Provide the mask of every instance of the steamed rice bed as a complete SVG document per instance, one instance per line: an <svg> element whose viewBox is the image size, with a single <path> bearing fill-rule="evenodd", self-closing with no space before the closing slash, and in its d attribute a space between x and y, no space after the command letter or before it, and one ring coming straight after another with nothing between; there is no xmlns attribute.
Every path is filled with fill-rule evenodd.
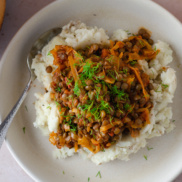
<svg viewBox="0 0 182 182"><path fill-rule="evenodd" d="M96 164L98 164L112 160L117 158L123 160L128 160L131 153L136 153L141 148L146 146L146 139L148 139L156 136L160 136L167 132L171 131L174 127L172 120L172 109L167 105L172 102L172 101L176 87L176 80L175 71L167 65L173 61L172 52L169 45L162 41L158 41L152 47L160 50L160 51L156 58L149 63L145 60L139 60L139 63L146 74L150 76L150 81L154 87L150 94L154 105L150 113L150 124L145 126L141 131L139 137L133 138L130 136L122 138L115 144L103 152L99 152L94 154L86 148L82 148L75 152L74 148L70 149L66 147L59 149L55 149L54 154L56 158L65 158L73 155L78 152L83 158L87 158ZM50 95L50 84L52 80L52 74L46 73L46 67L53 64L53 56L48 53L57 45L67 45L72 47L77 50L95 43L105 45L109 45L109 37L102 28L98 29L97 27L87 27L84 23L78 22L70 22L69 24L63 27L63 31L57 36L52 39L43 49L41 54L37 55L33 61L32 67L35 71L37 78L44 86L48 92L44 94L36 93L35 95L37 99L35 104L36 114L36 121L34 122L34 126L41 129L45 135L49 135L52 131L57 132L59 121L59 112L54 101L51 100ZM117 29L112 35L111 39L121 41L128 38L127 32L121 29ZM163 88L162 84L167 85L167 88ZM52 66L54 71L57 66Z"/></svg>

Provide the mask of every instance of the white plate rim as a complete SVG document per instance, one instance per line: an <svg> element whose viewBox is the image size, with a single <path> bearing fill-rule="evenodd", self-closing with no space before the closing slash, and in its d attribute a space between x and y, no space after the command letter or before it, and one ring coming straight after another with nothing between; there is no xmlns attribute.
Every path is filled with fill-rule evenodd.
<svg viewBox="0 0 182 182"><path fill-rule="evenodd" d="M1 58L0 63L0 76L1 74L1 70L3 67L3 63L4 65L6 55L9 51L11 45L15 40L17 36L17 35L21 34L21 33L28 24L35 19L38 15L42 14L45 10L49 9L50 6L53 6L58 3L62 1L62 2L67 0L58 0L53 2L52 2L37 12L26 21L19 29L13 37L6 48ZM7 147L13 157L18 164L32 179L36 181L40 181L40 179L31 172L23 163L20 158L17 157L15 152L14 151L14 150L11 146L11 144L7 138L6 137L5 142ZM153 6L161 9L161 12L163 12L169 15L173 20L174 21L182 27L182 23L172 14L164 8L155 2L148 0L149 5L151 5ZM177 170L176 169L176 174L170 179L168 180L170 181L174 180L182 171L182 165L181 168ZM137 0L143 2L147 0Z"/></svg>

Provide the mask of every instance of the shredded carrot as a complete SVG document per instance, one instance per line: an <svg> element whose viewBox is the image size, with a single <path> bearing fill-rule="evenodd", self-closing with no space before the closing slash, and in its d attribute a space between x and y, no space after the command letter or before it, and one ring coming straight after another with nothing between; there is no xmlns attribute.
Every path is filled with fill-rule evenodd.
<svg viewBox="0 0 182 182"><path fill-rule="evenodd" d="M111 146L111 143L107 143L106 146L109 147Z"/></svg>
<svg viewBox="0 0 182 182"><path fill-rule="evenodd" d="M74 64L75 64L75 61L72 56L68 56L68 60L70 64L71 69L73 77L75 81L79 80L79 78L78 73Z"/></svg>
<svg viewBox="0 0 182 182"><path fill-rule="evenodd" d="M59 141L61 146L64 146L65 142L65 139L61 136L59 136Z"/></svg>
<svg viewBox="0 0 182 182"><path fill-rule="evenodd" d="M141 58L141 57L138 53L134 52L135 53L131 53L127 54L129 55L129 61L132 60L140 60Z"/></svg>
<svg viewBox="0 0 182 182"><path fill-rule="evenodd" d="M92 146L91 146L89 141L84 135L82 138L78 138L78 145L82 145L80 146L88 148L90 151L94 152L94 150Z"/></svg>
<svg viewBox="0 0 182 182"><path fill-rule="evenodd" d="M150 120L149 117L150 119L150 114L148 108L141 108L136 111L138 112L142 112L143 115L145 119L147 124L150 124Z"/></svg>
<svg viewBox="0 0 182 182"><path fill-rule="evenodd" d="M92 138L91 141L94 145L98 145L99 143L99 142Z"/></svg>
<svg viewBox="0 0 182 182"><path fill-rule="evenodd" d="M135 138L139 136L139 131L135 129L130 129L131 135L134 139Z"/></svg>
<svg viewBox="0 0 182 182"><path fill-rule="evenodd" d="M136 68L129 66L131 70L132 69L133 70L138 80L142 87L143 93L146 100L147 102L149 99L149 95L145 89L143 82L140 76L140 74L138 70L138 68Z"/></svg>
<svg viewBox="0 0 182 182"><path fill-rule="evenodd" d="M130 88L133 81L134 81L135 77L136 76L132 75L127 78L127 83L129 86Z"/></svg>
<svg viewBox="0 0 182 182"><path fill-rule="evenodd" d="M56 93L50 93L50 97L53 101L54 100L55 94Z"/></svg>
<svg viewBox="0 0 182 182"><path fill-rule="evenodd" d="M87 126L87 132L90 132L90 126Z"/></svg>
<svg viewBox="0 0 182 182"><path fill-rule="evenodd" d="M111 48L114 50L118 50L116 49L123 48L124 47L124 43L120 41L119 41L114 45L115 46Z"/></svg>
<svg viewBox="0 0 182 182"><path fill-rule="evenodd" d="M114 84L115 83L115 79L107 76L105 76L104 81L107 83Z"/></svg>
<svg viewBox="0 0 182 182"><path fill-rule="evenodd" d="M96 149L94 153L96 153L100 151L100 144L98 144L97 146L96 144Z"/></svg>
<svg viewBox="0 0 182 182"><path fill-rule="evenodd" d="M115 51L112 49L110 49L110 51L111 55L116 56L117 55Z"/></svg>
<svg viewBox="0 0 182 182"><path fill-rule="evenodd" d="M104 132L110 129L111 128L112 128L116 125L118 125L122 123L122 122L123 121L119 120L117 121L116 121L111 124L110 124L103 126L100 127L100 131L103 132Z"/></svg>
<svg viewBox="0 0 182 182"><path fill-rule="evenodd" d="M83 65L78 72L79 73L83 72Z"/></svg>
<svg viewBox="0 0 182 182"><path fill-rule="evenodd" d="M123 52L122 51L119 55L120 60L123 56Z"/></svg>
<svg viewBox="0 0 182 182"><path fill-rule="evenodd" d="M78 143L76 141L74 144L75 152L77 152L78 148Z"/></svg>
<svg viewBox="0 0 182 182"><path fill-rule="evenodd" d="M114 137L114 132L109 132L108 134L112 137L113 135Z"/></svg>
<svg viewBox="0 0 182 182"><path fill-rule="evenodd" d="M108 49L103 49L102 52L101 57L103 58L107 57L109 53Z"/></svg>
<svg viewBox="0 0 182 182"><path fill-rule="evenodd" d="M114 45L114 41L110 40L110 47L111 49Z"/></svg>
<svg viewBox="0 0 182 182"><path fill-rule="evenodd" d="M56 144L57 133L51 132L49 136L49 140L53 145L57 145Z"/></svg>

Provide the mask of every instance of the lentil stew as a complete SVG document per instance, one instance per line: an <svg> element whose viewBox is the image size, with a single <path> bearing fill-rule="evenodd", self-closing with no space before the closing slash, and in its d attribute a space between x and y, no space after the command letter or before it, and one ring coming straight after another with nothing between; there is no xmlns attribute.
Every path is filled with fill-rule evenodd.
<svg viewBox="0 0 182 182"><path fill-rule="evenodd" d="M51 52L54 58L53 64L58 67L54 72L51 65L45 69L47 72L53 75L51 85L51 99L55 101L60 114L59 120L60 124L57 133L52 132L49 138L50 142L55 145L60 149L64 146L70 148L74 147L76 152L81 147L85 147L94 153L102 151L115 143L124 135L131 135L133 138L139 136L142 128L151 122L149 115L153 104L150 98L150 92L153 88L153 85L149 83L149 77L142 69L137 60L145 59L149 61L155 58L159 51L152 49L153 40L150 38L150 34L143 28L139 30L137 35L130 36L127 40L121 41L114 41L110 40L110 46L108 47L102 45L94 44L78 51L69 46L57 45Z"/></svg>

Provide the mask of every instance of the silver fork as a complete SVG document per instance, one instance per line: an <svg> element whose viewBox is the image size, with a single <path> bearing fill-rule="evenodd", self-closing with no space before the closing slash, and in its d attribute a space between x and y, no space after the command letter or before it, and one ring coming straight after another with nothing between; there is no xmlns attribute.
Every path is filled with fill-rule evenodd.
<svg viewBox="0 0 182 182"><path fill-rule="evenodd" d="M27 65L29 70L30 76L29 80L23 92L18 100L10 112L1 124L0 127L0 149L4 140L9 127L13 120L17 112L24 100L31 86L31 83L35 80L36 76L34 72L31 68L32 61L33 59L51 39L55 36L59 34L62 30L63 29L59 27L57 28L56 28L49 30L41 35L35 42L32 47L28 55L27 60Z"/></svg>

